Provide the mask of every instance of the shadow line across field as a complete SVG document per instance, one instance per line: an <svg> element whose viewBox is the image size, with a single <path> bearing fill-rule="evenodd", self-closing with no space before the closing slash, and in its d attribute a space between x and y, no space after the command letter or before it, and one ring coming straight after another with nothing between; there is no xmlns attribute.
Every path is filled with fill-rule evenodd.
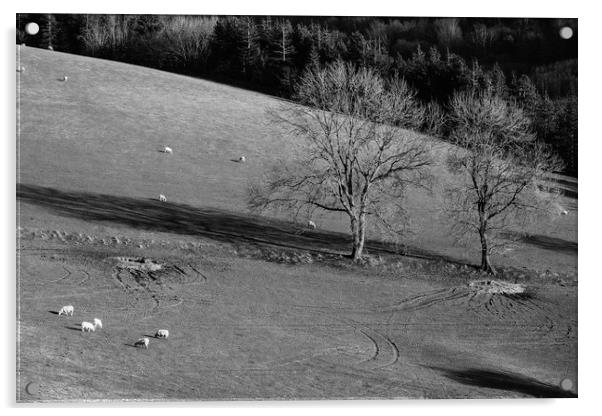
<svg viewBox="0 0 602 416"><path fill-rule="evenodd" d="M327 254L346 254L350 252L350 238L347 234L321 230L304 229L301 233L299 225L291 222L207 207L196 207L184 204L161 202L157 200L74 191L68 191L28 184L17 184L17 198L23 201L43 206L60 214L93 221L119 223L134 228L155 231L207 237L224 242L278 246L288 248L305 250ZM556 238L539 235L531 235L518 238L523 243L558 252L577 253L577 243ZM465 262L431 251L415 247L405 246L403 252L406 256L430 259L440 259L459 264L465 264ZM380 241L371 240L366 243L367 252L374 254L402 254L398 246Z"/></svg>
<svg viewBox="0 0 602 416"><path fill-rule="evenodd" d="M540 248L553 251L560 252L572 253L576 254L578 251L578 243L565 240L559 238L542 235L524 235L519 237L519 241Z"/></svg>
<svg viewBox="0 0 602 416"><path fill-rule="evenodd" d="M538 398L577 398L576 394L570 391L563 390L558 386L543 383L533 378L518 374L492 370L470 368L464 369L449 369L434 367L429 368L439 372L444 376L461 384L523 393Z"/></svg>
<svg viewBox="0 0 602 416"><path fill-rule="evenodd" d="M299 249L329 254L345 254L350 252L350 238L346 234L320 230L305 230L300 233L299 225L289 222L258 216L241 214L213 208L195 207L186 204L166 203L151 199L144 199L76 191L68 191L28 184L17 184L17 199L47 208L58 214L91 221L116 223L139 229L207 237L224 242L279 246L288 248ZM375 254L398 254L399 250L394 245L378 241L368 241L366 247L369 252ZM414 257L443 259L456 262L456 260L423 249L405 247L405 254Z"/></svg>

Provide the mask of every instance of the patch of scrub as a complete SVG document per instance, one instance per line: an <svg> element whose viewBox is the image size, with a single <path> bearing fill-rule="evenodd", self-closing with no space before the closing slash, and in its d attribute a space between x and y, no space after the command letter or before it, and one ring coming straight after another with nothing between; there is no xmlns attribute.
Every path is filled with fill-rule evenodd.
<svg viewBox="0 0 602 416"><path fill-rule="evenodd" d="M117 263L117 267L122 269L135 270L146 272L152 272L160 270L163 268L163 265L157 262L147 258L143 257L116 257Z"/></svg>
<svg viewBox="0 0 602 416"><path fill-rule="evenodd" d="M482 280L478 281L470 282L469 286L472 290L479 294L490 294L513 295L518 295L526 293L526 286L519 284L493 280Z"/></svg>

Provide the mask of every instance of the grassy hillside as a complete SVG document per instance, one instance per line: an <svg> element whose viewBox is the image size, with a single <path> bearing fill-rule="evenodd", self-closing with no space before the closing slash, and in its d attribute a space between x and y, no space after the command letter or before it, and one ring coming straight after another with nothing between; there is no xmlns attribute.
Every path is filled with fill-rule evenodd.
<svg viewBox="0 0 602 416"><path fill-rule="evenodd" d="M281 104L276 98L207 81L125 64L25 47L20 49L18 58L27 71L18 74L20 93L18 104L20 118L19 183L70 190L140 198L157 198L160 192L165 194L170 202L246 212L245 191L249 179L261 175L267 165L274 160L291 154L295 141L269 122L266 111ZM556 217L525 230L533 235L508 258L497 258L498 262L543 269L554 268L568 271L576 269L577 199L568 199L562 202L571 212L570 216ZM405 243L466 261L476 262L479 258L476 246L459 248L449 236L445 219L438 219L441 203L437 187L432 195L419 190L409 193L408 204L413 215L414 235L409 235ZM341 216L325 215L317 219L319 229L347 232L348 223ZM435 166L434 171L441 184L448 176L442 166ZM166 144L174 149L173 156L158 152ZM249 162L243 164L232 161L244 154ZM445 146L439 146L439 164ZM59 81L67 74L68 82ZM576 183L569 184L576 192Z"/></svg>
<svg viewBox="0 0 602 416"><path fill-rule="evenodd" d="M200 80L133 66L23 47L18 64L26 69L18 74L18 113L20 118L17 251L18 279L17 397L18 401L120 399L166 400L292 398L411 398L574 397L577 385L570 392L558 388L561 379L577 377L577 286L573 278L521 280L529 285L529 296L512 297L486 292L466 284L477 275L466 267L405 258L392 269L354 265L331 253L347 250L346 222L336 217L318 217L319 230L302 232L288 221L249 216L244 205L246 183L277 157L289 155L296 143L268 124L265 109L279 105L277 99ZM571 215L533 225L535 233L504 263L576 272L576 199L572 199ZM418 250L474 260L475 253L454 245L446 235L445 222L437 218L438 196L416 191L409 195L417 233L409 242ZM101 318L105 327L94 333L81 333L80 322ZM163 267L158 272L134 268L151 258ZM150 349L135 349L132 343L145 334L151 336ZM57 317L61 305L75 305L74 317ZM151 337L160 327L170 329L168 341ZM560 178L559 186L576 191L571 179ZM441 182L448 180L441 165L433 169ZM175 149L172 156L157 151L166 144ZM168 196L168 204L157 201L160 192ZM369 252L383 248L372 240ZM248 163L232 162L243 153Z"/></svg>
<svg viewBox="0 0 602 416"><path fill-rule="evenodd" d="M290 141L265 124L265 108L278 104L275 100L263 95L190 78L134 66L23 47L20 60L27 70L20 76L21 94L21 181L70 189L105 192L136 197L157 197L160 192L166 194L170 201L229 208L242 201L244 185L248 177L259 173L263 164L289 149ZM171 158L157 151L167 144L176 152ZM246 165L230 162L244 153L252 163ZM59 81L65 74L69 77L68 82Z"/></svg>

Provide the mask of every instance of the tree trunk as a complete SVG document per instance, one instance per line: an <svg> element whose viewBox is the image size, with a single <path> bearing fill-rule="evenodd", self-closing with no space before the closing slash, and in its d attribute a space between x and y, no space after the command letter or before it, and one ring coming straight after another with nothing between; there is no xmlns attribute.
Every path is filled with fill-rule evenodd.
<svg viewBox="0 0 602 416"><path fill-rule="evenodd" d="M355 218L355 217L351 219L351 228L353 241L352 252L351 256L354 262L358 262L362 258L364 246L365 238L365 214L360 214L359 218Z"/></svg>
<svg viewBox="0 0 602 416"><path fill-rule="evenodd" d="M286 43L285 32L285 28L286 27L282 26L282 61L285 62L286 62Z"/></svg>
<svg viewBox="0 0 602 416"><path fill-rule="evenodd" d="M494 275L496 274L496 270L494 268L491 264L489 256L489 249L487 240L487 236L485 230L480 230L481 252L482 257L481 264L481 270Z"/></svg>

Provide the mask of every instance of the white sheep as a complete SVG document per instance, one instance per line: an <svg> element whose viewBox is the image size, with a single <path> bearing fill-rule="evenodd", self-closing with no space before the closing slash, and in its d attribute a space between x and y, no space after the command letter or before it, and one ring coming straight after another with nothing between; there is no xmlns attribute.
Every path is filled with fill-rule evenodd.
<svg viewBox="0 0 602 416"><path fill-rule="evenodd" d="M169 336L169 331L166 329L160 329L155 333L155 337L158 338L168 338Z"/></svg>
<svg viewBox="0 0 602 416"><path fill-rule="evenodd" d="M58 313L59 316L63 315L68 316L73 316L74 311L74 307L71 305L66 305L61 308Z"/></svg>
<svg viewBox="0 0 602 416"><path fill-rule="evenodd" d="M102 329L103 325L102 327L102 321L100 319L96 318L95 317L93 322L96 328L97 327Z"/></svg>
<svg viewBox="0 0 602 416"><path fill-rule="evenodd" d="M162 194L160 194L159 197L159 201L162 202L166 202L167 200L166 196Z"/></svg>
<svg viewBox="0 0 602 416"><path fill-rule="evenodd" d="M25 68L26 67L22 66L17 68L17 72L25 72Z"/></svg>
<svg viewBox="0 0 602 416"><path fill-rule="evenodd" d="M164 153L167 153L172 154L173 152L173 151L170 147L166 146L165 146L163 150Z"/></svg>
<svg viewBox="0 0 602 416"><path fill-rule="evenodd" d="M240 156L239 158L239 162L243 163L246 162L246 157L244 156Z"/></svg>
<svg viewBox="0 0 602 416"><path fill-rule="evenodd" d="M54 50L52 46L50 44L48 47L48 51L49 50L53 51Z"/></svg>
<svg viewBox="0 0 602 416"><path fill-rule="evenodd" d="M66 82L67 80L68 82L68 76L64 76L62 79L62 81Z"/></svg>
<svg viewBox="0 0 602 416"><path fill-rule="evenodd" d="M311 220L309 220L307 225L308 227L308 228L312 229L316 229L316 223Z"/></svg>
<svg viewBox="0 0 602 416"><path fill-rule="evenodd" d="M85 321L81 323L81 328L82 332L95 332L96 326L95 324L88 322Z"/></svg>
<svg viewBox="0 0 602 416"><path fill-rule="evenodd" d="M561 215L568 215L569 211L568 213L568 210L562 210L561 213Z"/></svg>
<svg viewBox="0 0 602 416"><path fill-rule="evenodd" d="M142 346L147 349L148 349L149 342L149 338L145 337L138 339L134 344L135 347L142 347Z"/></svg>

